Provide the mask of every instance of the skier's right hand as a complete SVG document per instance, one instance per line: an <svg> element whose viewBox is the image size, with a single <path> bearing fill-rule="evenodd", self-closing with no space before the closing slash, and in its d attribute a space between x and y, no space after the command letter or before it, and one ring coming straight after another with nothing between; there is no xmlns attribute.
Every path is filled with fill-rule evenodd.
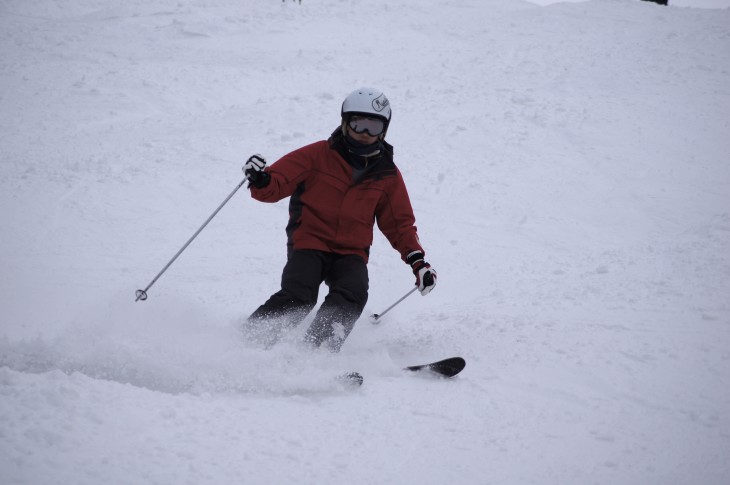
<svg viewBox="0 0 730 485"><path fill-rule="evenodd" d="M266 160L259 154L254 154L248 159L243 168L244 173L246 178L249 182L249 188L252 186L256 188L262 188L267 186L270 181L270 175L266 172L264 170L266 166Z"/></svg>

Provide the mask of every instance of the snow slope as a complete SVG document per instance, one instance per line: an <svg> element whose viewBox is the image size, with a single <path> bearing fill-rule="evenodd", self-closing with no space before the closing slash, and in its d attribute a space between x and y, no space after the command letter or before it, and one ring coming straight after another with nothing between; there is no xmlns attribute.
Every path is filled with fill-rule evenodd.
<svg viewBox="0 0 730 485"><path fill-rule="evenodd" d="M0 285L0 484L277 483L566 484L726 484L730 479L730 195L730 10L666 7L630 0L600 0L544 6L513 0L481 0L398 2L210 0L205 2L69 0L0 1ZM326 137L337 125L342 98L361 84L381 87L391 100L395 116L388 135L411 193L422 241L440 278L434 293L410 297L375 327L363 316L339 355L305 351L298 344L299 328L270 352L258 348L239 333L239 323L276 289L284 257L286 203L258 205L242 189L150 291L146 303L133 299L236 186L246 157L259 151L273 161L294 148ZM369 313L381 311L411 288L413 277L382 236L378 235L372 251ZM403 375L400 367L460 354L469 362L463 374L450 382ZM344 390L331 377L350 369L366 375L360 390Z"/></svg>

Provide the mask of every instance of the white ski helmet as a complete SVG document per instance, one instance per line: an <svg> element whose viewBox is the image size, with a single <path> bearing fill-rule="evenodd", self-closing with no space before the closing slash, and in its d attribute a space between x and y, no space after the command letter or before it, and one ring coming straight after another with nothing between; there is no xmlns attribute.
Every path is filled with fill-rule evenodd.
<svg viewBox="0 0 730 485"><path fill-rule="evenodd" d="M373 117L382 118L386 123L385 129L386 131L391 118L391 110L389 100L379 89L363 87L356 90L349 94L344 100L341 113L343 121L351 114L359 114Z"/></svg>

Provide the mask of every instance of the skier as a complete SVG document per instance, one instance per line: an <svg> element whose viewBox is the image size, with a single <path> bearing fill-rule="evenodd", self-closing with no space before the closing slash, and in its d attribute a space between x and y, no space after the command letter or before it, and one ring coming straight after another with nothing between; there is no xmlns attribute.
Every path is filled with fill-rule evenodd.
<svg viewBox="0 0 730 485"><path fill-rule="evenodd" d="M418 238L412 206L401 174L393 160L393 147L384 140L391 118L391 107L385 95L377 89L361 88L348 95L342 104L340 125L329 138L295 150L268 167L264 158L258 154L250 157L244 167L251 195L256 200L273 203L290 196L289 207L287 258L281 280L281 289L274 294L249 317L247 325L254 332L266 328L267 345L274 344L282 328L297 326L316 305L322 281L329 287L329 292L305 335L305 341L317 348L321 346L337 353L365 307L369 283L367 265L375 220L382 232L412 270L420 293L425 296L436 286L437 274L424 258L425 254Z"/></svg>

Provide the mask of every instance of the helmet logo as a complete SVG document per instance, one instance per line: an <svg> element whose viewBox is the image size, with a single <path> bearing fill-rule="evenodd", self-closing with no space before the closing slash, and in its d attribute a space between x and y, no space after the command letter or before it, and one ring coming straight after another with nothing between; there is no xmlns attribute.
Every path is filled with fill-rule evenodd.
<svg viewBox="0 0 730 485"><path fill-rule="evenodd" d="M374 99L373 98L372 105L373 109L377 112L381 112L382 111L389 106L389 100L384 96L386 95L382 94Z"/></svg>

